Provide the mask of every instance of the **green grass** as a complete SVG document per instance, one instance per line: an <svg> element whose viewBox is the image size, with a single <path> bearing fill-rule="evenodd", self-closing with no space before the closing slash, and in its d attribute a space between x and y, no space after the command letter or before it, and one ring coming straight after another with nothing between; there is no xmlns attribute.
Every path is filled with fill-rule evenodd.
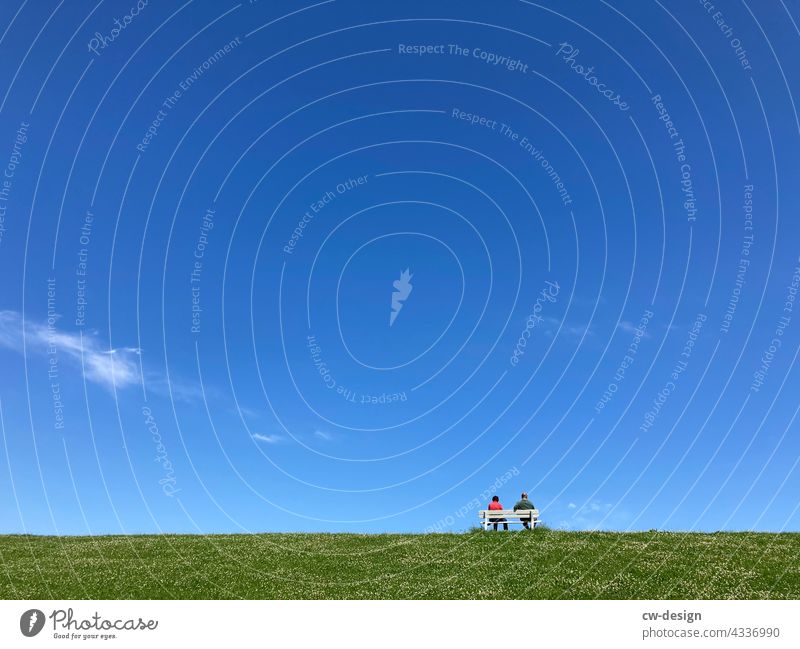
<svg viewBox="0 0 800 649"><path fill-rule="evenodd" d="M462 598L691 599L800 598L800 534L732 533L700 534L653 532L646 533L566 532L538 529L532 532L407 535L289 534L189 536L183 535L83 537L0 536L0 599L97 599L242 598L261 599L342 598L458 599Z"/></svg>

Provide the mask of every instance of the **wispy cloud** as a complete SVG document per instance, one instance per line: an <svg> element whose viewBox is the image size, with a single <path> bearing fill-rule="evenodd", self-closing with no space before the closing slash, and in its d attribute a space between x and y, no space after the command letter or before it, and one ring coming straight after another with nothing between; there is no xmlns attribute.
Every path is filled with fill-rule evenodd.
<svg viewBox="0 0 800 649"><path fill-rule="evenodd" d="M319 430L315 430L314 432L314 436L325 441L331 441L334 437L329 433L325 431Z"/></svg>
<svg viewBox="0 0 800 649"><path fill-rule="evenodd" d="M627 514L611 503L593 500L577 506L575 502L569 502L566 506L567 511L562 510L561 514L564 518L557 523L557 527L561 529L572 529L593 530L623 527L627 520Z"/></svg>
<svg viewBox="0 0 800 649"><path fill-rule="evenodd" d="M252 419L256 419L261 416L261 412L253 408L252 408L240 404L235 408L231 408L230 411L235 414L240 414Z"/></svg>
<svg viewBox="0 0 800 649"><path fill-rule="evenodd" d="M174 400L176 402L193 403L202 402L203 398L203 389L199 383L191 383L175 379L168 380L166 377L158 375L157 373L149 372L145 378L148 391L152 391L161 397ZM217 396L217 392L209 386L205 386L205 396L207 400Z"/></svg>
<svg viewBox="0 0 800 649"><path fill-rule="evenodd" d="M56 354L63 355L82 366L85 378L108 389L121 389L140 382L140 377L137 358L141 350L129 347L115 348L105 348L96 333L79 333L59 331L56 319L50 323L23 320L22 315L15 311L0 311L0 345L22 354L23 349L23 335L28 353L45 354L54 349Z"/></svg>
<svg viewBox="0 0 800 649"><path fill-rule="evenodd" d="M552 338L558 330L561 336L577 339L594 335L594 333L588 324L572 324L565 322L558 318L552 317L544 317L543 322L545 326L545 334Z"/></svg>
<svg viewBox="0 0 800 649"><path fill-rule="evenodd" d="M627 333L637 335L642 334L642 337L650 337L646 330L642 331L637 323L635 323L628 321L620 321L618 328Z"/></svg>
<svg viewBox="0 0 800 649"><path fill-rule="evenodd" d="M582 338L585 336L591 336L595 334L588 325L565 325L562 331L568 335L577 338Z"/></svg>
<svg viewBox="0 0 800 649"><path fill-rule="evenodd" d="M284 437L277 435L273 435L257 433L252 433L252 438L259 441L270 444L275 444L284 441Z"/></svg>

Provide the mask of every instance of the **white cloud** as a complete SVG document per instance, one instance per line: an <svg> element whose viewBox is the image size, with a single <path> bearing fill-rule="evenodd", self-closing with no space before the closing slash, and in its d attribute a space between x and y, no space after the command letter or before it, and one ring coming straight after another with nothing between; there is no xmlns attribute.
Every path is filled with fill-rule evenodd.
<svg viewBox="0 0 800 649"><path fill-rule="evenodd" d="M264 442L269 444L273 444L281 442L284 438L279 435L267 435L259 433L253 433L252 436L253 439Z"/></svg>
<svg viewBox="0 0 800 649"><path fill-rule="evenodd" d="M252 419L260 418L261 413L257 410L239 404L237 408L230 409L230 413L231 412L235 414L240 414Z"/></svg>
<svg viewBox="0 0 800 649"><path fill-rule="evenodd" d="M553 317L545 317L542 319L545 326L545 334L552 338L558 330L561 336L572 338L580 338L592 336L595 334L588 324L570 324L562 321L561 319Z"/></svg>
<svg viewBox="0 0 800 649"><path fill-rule="evenodd" d="M650 337L646 330L643 333L638 324L628 321L620 321L618 327L623 331L630 334L643 334L642 337L646 338Z"/></svg>
<svg viewBox="0 0 800 649"><path fill-rule="evenodd" d="M620 526L626 518L625 514L619 510L614 511L614 505L611 503L605 503L601 501L593 500L578 506L574 503L570 503L566 506L573 511L571 518L572 519L571 526L577 529L585 529L589 530L606 529Z"/></svg>
<svg viewBox="0 0 800 649"><path fill-rule="evenodd" d="M327 441L329 441L333 438L331 434L327 432L320 430L316 430L315 429L314 434L317 438Z"/></svg>
<svg viewBox="0 0 800 649"><path fill-rule="evenodd" d="M149 373L146 379L146 386L149 392L151 390L164 398L170 398L176 402L193 403L203 400L203 389L199 383L189 383L172 379L172 380ZM206 398L216 396L216 391L205 385Z"/></svg>
<svg viewBox="0 0 800 649"><path fill-rule="evenodd" d="M10 311L0 311L0 345L8 348L15 349L19 347L21 332L21 325L19 322L19 316L16 312Z"/></svg>
<svg viewBox="0 0 800 649"><path fill-rule="evenodd" d="M591 336L595 334L593 332L588 325L572 325L574 326L567 325L563 330L569 335L578 338L582 338L585 336Z"/></svg>
<svg viewBox="0 0 800 649"><path fill-rule="evenodd" d="M141 382L137 358L141 350L127 347L105 349L95 333L76 333L59 331L56 325L57 318L49 324L39 322L25 321L17 311L0 311L0 344L19 353L23 352L23 334L27 351L36 354L47 354L49 349L54 348L57 355L64 355L83 368L85 378L108 389L121 389Z"/></svg>

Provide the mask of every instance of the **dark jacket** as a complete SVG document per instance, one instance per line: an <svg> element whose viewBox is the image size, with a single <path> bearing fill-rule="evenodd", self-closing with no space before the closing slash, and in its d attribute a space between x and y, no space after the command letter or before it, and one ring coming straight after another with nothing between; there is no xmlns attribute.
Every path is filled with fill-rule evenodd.
<svg viewBox="0 0 800 649"><path fill-rule="evenodd" d="M519 500L514 506L514 511L521 510L531 510L535 508L532 502L526 499Z"/></svg>

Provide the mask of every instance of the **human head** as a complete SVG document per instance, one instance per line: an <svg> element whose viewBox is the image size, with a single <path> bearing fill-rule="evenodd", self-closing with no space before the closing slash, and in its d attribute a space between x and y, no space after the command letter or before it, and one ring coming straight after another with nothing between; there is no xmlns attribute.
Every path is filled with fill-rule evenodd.
<svg viewBox="0 0 800 649"><path fill-rule="evenodd" d="M528 494L526 492L522 492L521 497L521 499L526 500L528 499Z"/></svg>
<svg viewBox="0 0 800 649"><path fill-rule="evenodd" d="M499 497L496 495L492 497L492 501L495 502L499 502Z"/></svg>

